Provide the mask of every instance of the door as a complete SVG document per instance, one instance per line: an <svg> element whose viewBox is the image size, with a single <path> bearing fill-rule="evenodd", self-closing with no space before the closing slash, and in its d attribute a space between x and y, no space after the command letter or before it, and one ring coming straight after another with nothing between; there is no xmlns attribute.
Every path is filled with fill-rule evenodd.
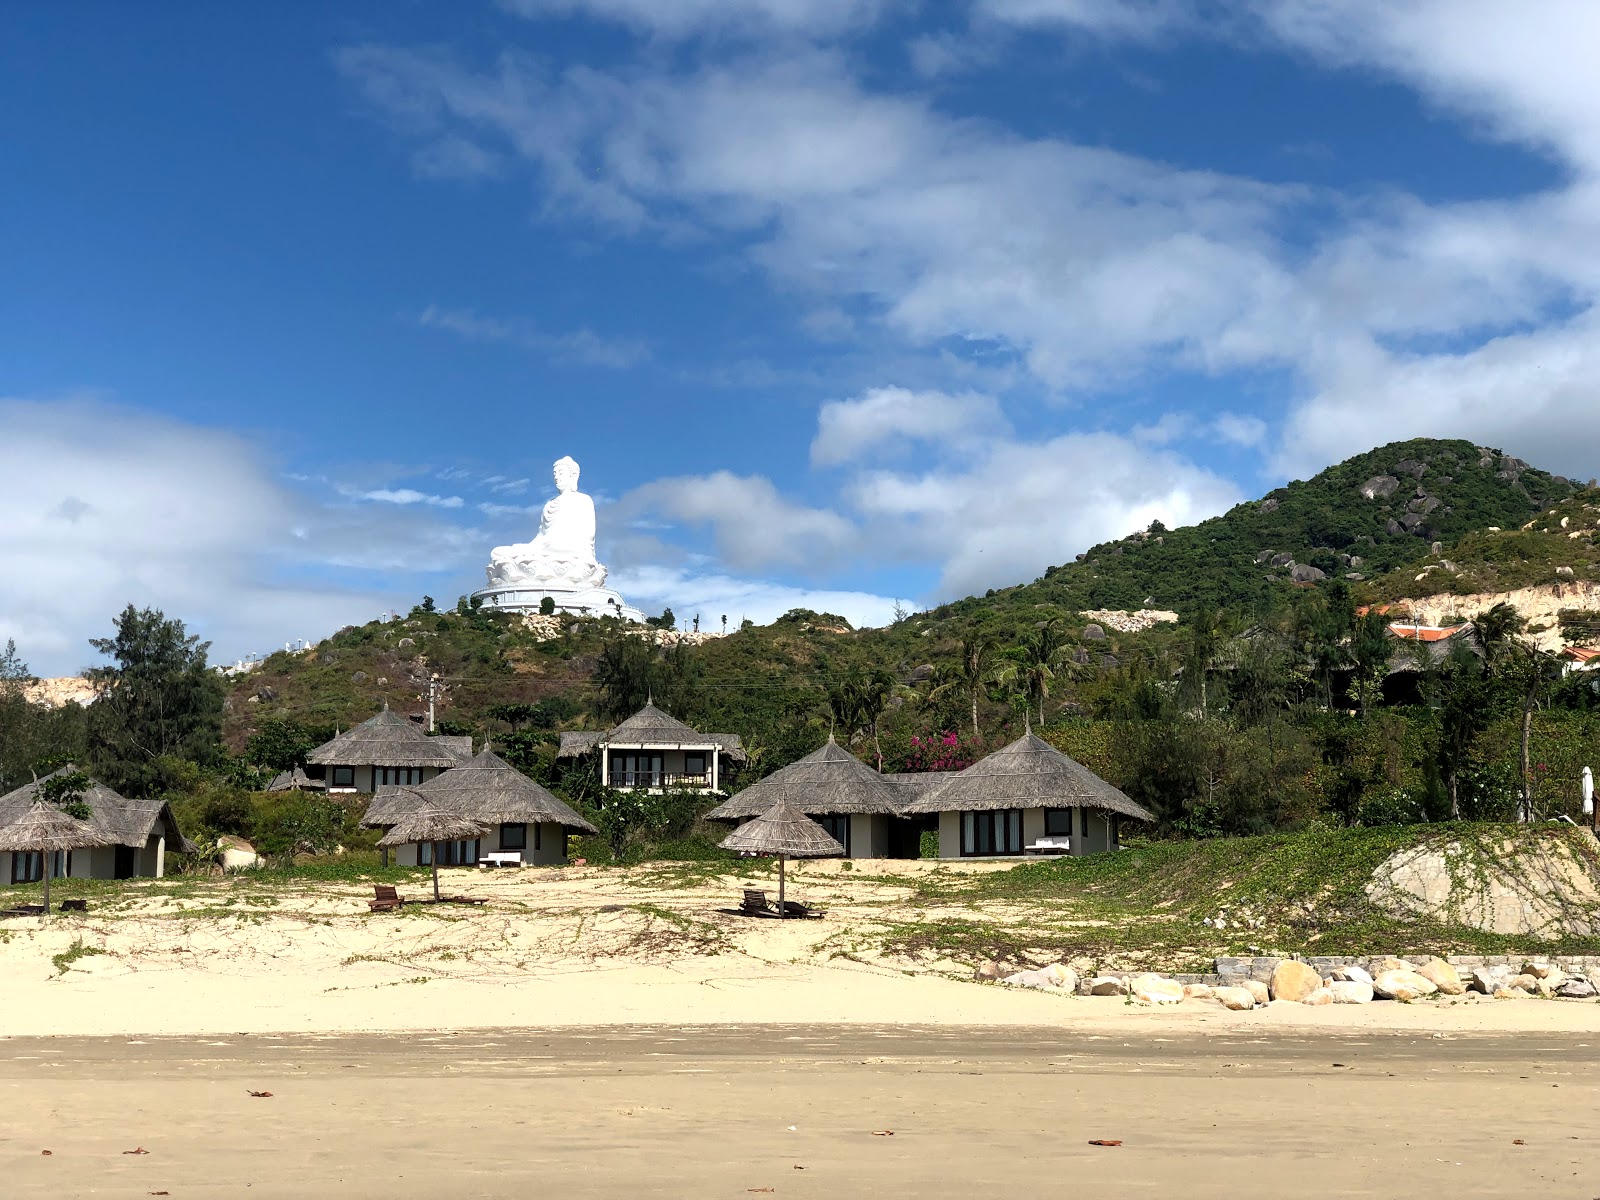
<svg viewBox="0 0 1600 1200"><path fill-rule="evenodd" d="M113 878L118 880L133 878L136 873L137 849L131 846L117 845L115 849L114 871Z"/></svg>

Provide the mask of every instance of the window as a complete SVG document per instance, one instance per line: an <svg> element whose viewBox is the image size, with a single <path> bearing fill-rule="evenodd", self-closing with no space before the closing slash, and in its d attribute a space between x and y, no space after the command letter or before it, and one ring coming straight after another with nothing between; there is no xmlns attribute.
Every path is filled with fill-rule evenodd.
<svg viewBox="0 0 1600 1200"><path fill-rule="evenodd" d="M846 814L825 814L814 818L832 837L840 843L844 850L844 854L848 857L850 853L850 817Z"/></svg>
<svg viewBox="0 0 1600 1200"><path fill-rule="evenodd" d="M1045 810L1045 834L1049 836L1070 836L1072 832L1072 822L1073 810L1069 808L1065 809L1055 808Z"/></svg>
<svg viewBox="0 0 1600 1200"><path fill-rule="evenodd" d="M962 831L961 854L967 856L1013 855L1022 853L1021 810L1005 810L978 812L967 811L961 814Z"/></svg>
<svg viewBox="0 0 1600 1200"><path fill-rule="evenodd" d="M354 768L346 766L336 766L331 769L329 786L333 788L354 788Z"/></svg>
<svg viewBox="0 0 1600 1200"><path fill-rule="evenodd" d="M38 882L42 879L43 863L43 855L38 852L12 854L11 883L27 883ZM51 856L51 878L61 878L71 874L71 851L54 851Z"/></svg>
<svg viewBox="0 0 1600 1200"><path fill-rule="evenodd" d="M403 786L413 786L423 783L422 768L418 767L401 768L379 767L374 769L374 786L390 785Z"/></svg>
<svg viewBox="0 0 1600 1200"><path fill-rule="evenodd" d="M479 840L469 840L438 843L438 864L442 866L456 866L475 865L479 857ZM432 864L434 844L424 843L418 846L418 865L427 866Z"/></svg>
<svg viewBox="0 0 1600 1200"><path fill-rule="evenodd" d="M617 751L610 755L609 782L612 786L625 787L649 787L662 786L663 756L660 752L649 752Z"/></svg>
<svg viewBox="0 0 1600 1200"><path fill-rule="evenodd" d="M691 777L705 777L707 769L707 755L702 752L689 752L684 755L684 775Z"/></svg>
<svg viewBox="0 0 1600 1200"><path fill-rule="evenodd" d="M500 847L504 850L523 850L527 848L527 823L502 823L500 837Z"/></svg>

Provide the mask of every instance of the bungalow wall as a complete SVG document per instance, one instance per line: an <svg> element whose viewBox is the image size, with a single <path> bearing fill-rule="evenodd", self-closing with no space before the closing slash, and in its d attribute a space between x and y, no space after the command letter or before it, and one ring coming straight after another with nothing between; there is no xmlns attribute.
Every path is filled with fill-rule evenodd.
<svg viewBox="0 0 1600 1200"><path fill-rule="evenodd" d="M849 815L849 857L866 859L887 857L889 853L889 819L886 815L857 813Z"/></svg>
<svg viewBox="0 0 1600 1200"><path fill-rule="evenodd" d="M67 877L111 880L117 878L118 847L80 848L71 852ZM160 877L164 876L165 856L164 838L153 835L143 847L133 850L132 877ZM13 877L13 854L0 852L0 886L10 885Z"/></svg>
<svg viewBox="0 0 1600 1200"><path fill-rule="evenodd" d="M380 768L368 766L343 767L339 766L328 766L323 769L328 792L338 794L356 793L369 795L375 791L374 780ZM413 781L408 786L414 786L436 778L444 768L427 766L419 768L397 768L421 773L420 775L400 776ZM341 779L345 770L351 771L350 782L335 783L336 773Z"/></svg>
<svg viewBox="0 0 1600 1200"><path fill-rule="evenodd" d="M1071 854L1079 855L1111 851L1117 848L1113 815L1102 810L1078 808L1072 810ZM944 811L939 813L939 854L941 859L962 859L962 811ZM1046 835L1046 810L1042 808L1021 809L1021 845L1025 847Z"/></svg>
<svg viewBox="0 0 1600 1200"><path fill-rule="evenodd" d="M518 847L504 845L507 839L504 825L492 826L486 836L478 840L479 853L518 850L525 865L564 865L567 861L565 827L558 823L530 823L525 826L525 845ZM396 848L395 865L411 867L419 866L419 847L413 844Z"/></svg>

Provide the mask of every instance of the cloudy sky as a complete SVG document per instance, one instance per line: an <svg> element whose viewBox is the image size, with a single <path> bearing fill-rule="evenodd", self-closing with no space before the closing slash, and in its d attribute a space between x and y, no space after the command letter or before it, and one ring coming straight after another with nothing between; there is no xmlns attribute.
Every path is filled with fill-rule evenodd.
<svg viewBox="0 0 1600 1200"><path fill-rule="evenodd" d="M892 610L1029 579L1095 541L1160 520L1183 524L1381 442L1423 434L1467 437L1584 479L1600 472L1600 88L1593 83L1600 8L1590 0L581 0L310 0L290 5L138 5L20 0L0 24L0 629L41 673L76 672L115 611L130 600L181 615L228 659L477 586L490 546L531 537L555 457L573 454L600 506L600 550L627 599L649 610L764 620L799 603L878 623Z"/></svg>

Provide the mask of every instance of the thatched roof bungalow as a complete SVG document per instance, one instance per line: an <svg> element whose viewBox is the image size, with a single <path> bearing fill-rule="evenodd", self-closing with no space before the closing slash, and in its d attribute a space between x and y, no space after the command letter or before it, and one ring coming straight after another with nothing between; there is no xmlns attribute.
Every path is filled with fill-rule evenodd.
<svg viewBox="0 0 1600 1200"><path fill-rule="evenodd" d="M1153 815L1107 781L1031 732L904 804L904 815L938 814L941 858L1019 856L1029 851L1082 854L1118 849L1120 824L1124 820L1155 821Z"/></svg>
<svg viewBox="0 0 1600 1200"><path fill-rule="evenodd" d="M80 797L91 813L85 822L111 841L108 846L56 851L51 856L50 872L56 877L119 879L141 876L163 877L167 851L189 851L195 847L182 835L169 804L159 800L130 800L93 779ZM41 785L55 776L76 772L79 768L69 765L40 780L0 797L0 830L24 819L36 801L42 799ZM0 884L32 882L42 879L45 863L42 853L0 853Z"/></svg>
<svg viewBox="0 0 1600 1200"><path fill-rule="evenodd" d="M475 757L420 786L383 788L374 797L362 824L389 829L403 821L425 803L477 823L486 829L485 834L441 847L441 857L448 863L471 864L487 859L508 864L560 864L567 861L566 846L568 833L597 833L597 829L563 801L487 748ZM400 848L399 865L429 865L431 847L411 845Z"/></svg>
<svg viewBox="0 0 1600 1200"><path fill-rule="evenodd" d="M720 793L727 763L744 763L746 758L739 735L724 733L701 733L655 706L652 701L619 725L607 732L562 732L557 757L576 758L598 749L602 785L619 790L700 790Z"/></svg>
<svg viewBox="0 0 1600 1200"><path fill-rule="evenodd" d="M906 792L830 738L816 751L740 791L706 815L709 819L747 821L767 812L780 802L813 819L841 846L844 857L877 858L891 855L891 819L899 815Z"/></svg>
<svg viewBox="0 0 1600 1200"><path fill-rule="evenodd" d="M415 786L427 782L471 757L471 737L430 737L418 725L386 709L314 750L308 756L307 776L324 780L330 793L372 793L383 786Z"/></svg>

